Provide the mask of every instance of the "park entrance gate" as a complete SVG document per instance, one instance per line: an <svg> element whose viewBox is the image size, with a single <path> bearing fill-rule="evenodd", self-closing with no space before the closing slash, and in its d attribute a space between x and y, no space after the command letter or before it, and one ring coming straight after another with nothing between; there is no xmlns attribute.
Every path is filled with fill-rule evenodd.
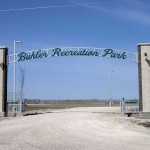
<svg viewBox="0 0 150 150"><path fill-rule="evenodd" d="M43 58L50 57L80 56L104 57L105 57L117 59L121 59L133 61L138 63L138 67L139 85L139 104L140 114L141 116L146 118L150 118L150 43L140 43L142 44L138 44L138 52L133 52L118 50L102 48L79 47L73 47L53 48L36 50L32 50L14 54L8 56L8 51L7 47L0 47L0 116L6 116L7 114L7 72L8 64L17 63L15 62L25 61L33 59Z"/></svg>

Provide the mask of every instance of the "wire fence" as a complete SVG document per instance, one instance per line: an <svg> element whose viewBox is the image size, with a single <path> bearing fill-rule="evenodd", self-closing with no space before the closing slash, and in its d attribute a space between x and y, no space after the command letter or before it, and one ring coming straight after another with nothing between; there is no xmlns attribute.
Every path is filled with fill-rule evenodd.
<svg viewBox="0 0 150 150"><path fill-rule="evenodd" d="M21 100L21 97L19 92L16 92L15 96L15 100L14 98L14 94L11 92L9 92L7 96L7 114L8 116L12 116L21 115L25 110L26 112L26 104L25 106L24 101Z"/></svg>
<svg viewBox="0 0 150 150"><path fill-rule="evenodd" d="M110 101L111 100L100 100L96 99L86 100L50 100L32 99L23 99L21 102L21 97L19 92L17 92L15 98L15 102L13 93L8 93L8 97L7 102L8 106L7 108L8 112L8 116L13 115L19 115L23 113L23 112L36 110L53 109L61 109L77 107L109 107ZM133 100L126 100L122 99L124 100L112 100L112 107L119 106L120 106L121 112L123 114L135 113L139 113L139 101L135 99Z"/></svg>

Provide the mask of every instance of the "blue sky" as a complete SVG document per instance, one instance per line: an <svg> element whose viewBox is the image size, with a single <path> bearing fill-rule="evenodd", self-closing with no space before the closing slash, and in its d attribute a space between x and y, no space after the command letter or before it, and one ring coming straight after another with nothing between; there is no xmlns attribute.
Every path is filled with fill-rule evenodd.
<svg viewBox="0 0 150 150"><path fill-rule="evenodd" d="M0 27L0 46L6 45L9 49L9 54L13 54L13 40L21 40L23 44L17 44L17 52L28 51L26 50L56 47L88 47L109 48L123 50L127 50L133 52L137 52L137 44L140 43L149 42L150 32L150 1L146 0L67 0L0 0L0 18L1 22ZM110 98L109 93L109 74L113 69L112 80L112 99L131 98L138 98L138 68L137 63L130 61L96 57L56 57L52 58L48 58L18 63L25 68L25 97L28 98L55 99L89 99L93 98L102 99L106 99ZM13 81L13 65L9 65L8 91L12 93ZM23 10L11 10L14 9L27 8L44 7L48 6L52 6L46 9L39 9L31 10L27 9ZM18 80L19 76L19 71L17 68L17 88L19 91L19 84Z"/></svg>

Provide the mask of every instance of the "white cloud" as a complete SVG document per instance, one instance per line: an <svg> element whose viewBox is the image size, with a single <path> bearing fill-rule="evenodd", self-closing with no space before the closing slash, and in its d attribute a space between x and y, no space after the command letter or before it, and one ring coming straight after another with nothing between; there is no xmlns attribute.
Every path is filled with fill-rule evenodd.
<svg viewBox="0 0 150 150"><path fill-rule="evenodd" d="M130 1L126 0L127 1L119 1L115 3L107 3L101 4L101 3L94 5L85 5L84 7L92 9L97 11L102 12L108 15L110 15L114 17L121 17L123 19L128 19L128 20L136 22L147 25L150 25L150 7L150 3L148 2L143 1L139 0L134 0Z"/></svg>

